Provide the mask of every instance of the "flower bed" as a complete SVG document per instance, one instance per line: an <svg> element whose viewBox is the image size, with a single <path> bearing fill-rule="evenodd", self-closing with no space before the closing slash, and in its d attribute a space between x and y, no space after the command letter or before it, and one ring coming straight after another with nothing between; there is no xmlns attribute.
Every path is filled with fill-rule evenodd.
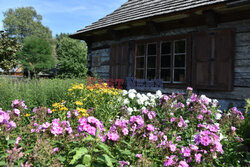
<svg viewBox="0 0 250 167"><path fill-rule="evenodd" d="M244 121L244 115L234 107L227 111L222 112L218 106L218 101L210 99L204 95L200 96L192 92L192 88L188 88L186 95L180 94L164 95L158 90L155 95L150 93L144 94L136 92L136 90L123 91L110 88L105 84L101 85L86 86L82 84L76 84L69 89L64 101L54 103L50 109L45 107L38 107L31 110L25 105L23 101L17 99L12 102L12 110L6 111L0 110L0 138L1 144L0 155L1 153L0 165L8 164L10 166L86 166L176 166L180 167L197 166L243 166L248 164L244 160L244 152L240 152L238 149L243 139L237 134L237 130Z"/></svg>

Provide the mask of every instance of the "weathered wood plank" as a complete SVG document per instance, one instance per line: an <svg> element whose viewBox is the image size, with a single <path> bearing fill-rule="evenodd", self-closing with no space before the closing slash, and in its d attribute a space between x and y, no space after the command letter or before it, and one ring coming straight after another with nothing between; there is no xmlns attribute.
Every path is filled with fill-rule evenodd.
<svg viewBox="0 0 250 167"><path fill-rule="evenodd" d="M239 60L235 60L235 68L240 67L250 67L250 58L244 58L246 59Z"/></svg>
<svg viewBox="0 0 250 167"><path fill-rule="evenodd" d="M234 86L249 87L250 87L250 78L235 78L234 81ZM250 96L249 97L250 99Z"/></svg>
<svg viewBox="0 0 250 167"><path fill-rule="evenodd" d="M248 45L249 47L250 39L250 32L245 32L243 33L236 33L235 40L236 41L235 45L238 46L243 46Z"/></svg>

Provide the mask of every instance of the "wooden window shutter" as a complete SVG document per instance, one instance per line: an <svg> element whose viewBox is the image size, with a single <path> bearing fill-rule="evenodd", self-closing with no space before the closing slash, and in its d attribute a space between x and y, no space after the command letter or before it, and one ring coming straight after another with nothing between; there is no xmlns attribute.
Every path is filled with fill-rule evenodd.
<svg viewBox="0 0 250 167"><path fill-rule="evenodd" d="M129 44L128 42L124 42L124 43L117 44L113 44L111 47L110 58L110 78L115 79L126 79L127 75L128 77L129 59Z"/></svg>
<svg viewBox="0 0 250 167"><path fill-rule="evenodd" d="M209 90L216 90L229 91L233 89L233 72L234 38L234 30L219 30L204 32L193 33L193 72L192 79L193 77L192 85L194 88L202 90L202 89Z"/></svg>

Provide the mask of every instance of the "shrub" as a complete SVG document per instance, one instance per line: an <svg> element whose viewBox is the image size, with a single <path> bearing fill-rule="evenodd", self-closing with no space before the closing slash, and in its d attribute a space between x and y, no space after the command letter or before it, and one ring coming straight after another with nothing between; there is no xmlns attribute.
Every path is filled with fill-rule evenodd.
<svg viewBox="0 0 250 167"><path fill-rule="evenodd" d="M163 95L159 90L155 95L148 93L147 95L139 93L134 90L124 91L108 88L106 84L98 85L86 86L82 84L75 84L69 91L64 100L53 104L53 108L37 107L33 111L25 109L27 108L23 101L17 100L12 102L12 109L9 111L0 111L0 124L5 130L1 132L1 156L2 164L13 164L11 165L31 164L35 166L58 166L62 165L67 166L143 166L178 166L182 167L195 166L247 166L248 161L245 161L245 154L239 150L243 140L237 133L237 132L245 118L241 112L234 107L224 113L219 110L218 101L210 99L204 95L200 96L196 94L192 93L192 89L188 87L186 95L181 94ZM11 120L17 125L15 126L7 127Z"/></svg>

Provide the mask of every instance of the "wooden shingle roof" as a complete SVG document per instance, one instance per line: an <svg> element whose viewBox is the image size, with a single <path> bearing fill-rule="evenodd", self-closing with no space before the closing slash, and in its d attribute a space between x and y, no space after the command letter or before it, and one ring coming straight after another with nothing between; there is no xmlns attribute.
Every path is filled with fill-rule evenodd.
<svg viewBox="0 0 250 167"><path fill-rule="evenodd" d="M83 33L94 30L111 26L128 22L142 19L160 15L173 13L182 11L194 8L210 5L212 5L228 1L229 0L129 0L119 8L112 13L84 28L85 29L78 30L75 34Z"/></svg>

